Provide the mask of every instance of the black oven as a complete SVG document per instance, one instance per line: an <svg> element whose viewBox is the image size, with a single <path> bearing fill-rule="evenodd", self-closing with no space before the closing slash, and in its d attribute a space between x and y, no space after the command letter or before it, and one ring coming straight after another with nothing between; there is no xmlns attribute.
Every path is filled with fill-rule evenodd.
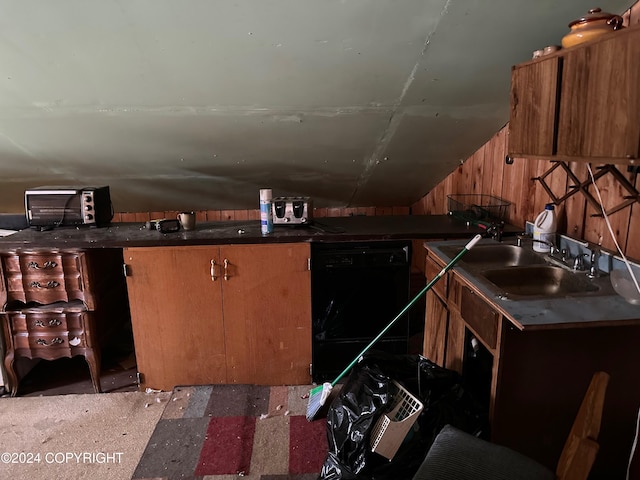
<svg viewBox="0 0 640 480"><path fill-rule="evenodd" d="M312 243L312 258L311 278L312 286L312 377L315 382L332 381L398 314L409 303L411 243L403 241ZM408 349L409 321L406 313L394 325L371 349L395 354L406 354Z"/></svg>

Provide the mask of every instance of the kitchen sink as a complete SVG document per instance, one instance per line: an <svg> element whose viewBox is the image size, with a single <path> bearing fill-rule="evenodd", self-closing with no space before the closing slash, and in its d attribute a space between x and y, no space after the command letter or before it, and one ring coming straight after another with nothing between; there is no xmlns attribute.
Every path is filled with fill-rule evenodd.
<svg viewBox="0 0 640 480"><path fill-rule="evenodd" d="M559 267L548 265L532 265L527 267L509 268L503 268L483 271L482 276L509 296L540 296L551 297L585 295L597 293L601 288L598 283L590 280L586 275L578 273Z"/></svg>
<svg viewBox="0 0 640 480"><path fill-rule="evenodd" d="M558 259L551 258L546 254L536 252L529 248L503 243L479 243L461 257L457 264L479 282L485 285L493 294L515 300L534 300L548 298L597 296L610 294L614 292L607 277L590 279L584 271L575 271L568 265ZM459 245L445 245L440 247L441 252L452 259L464 248Z"/></svg>
<svg viewBox="0 0 640 480"><path fill-rule="evenodd" d="M459 261L477 267L506 267L545 264L545 260L543 256L525 248L507 244L478 244L461 257ZM456 256L463 248L448 246L446 247L441 247L442 252L452 258Z"/></svg>

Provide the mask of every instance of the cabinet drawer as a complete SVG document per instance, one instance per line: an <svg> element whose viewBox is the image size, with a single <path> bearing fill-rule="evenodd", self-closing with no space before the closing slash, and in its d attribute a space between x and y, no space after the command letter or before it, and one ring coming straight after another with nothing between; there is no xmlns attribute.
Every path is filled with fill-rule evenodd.
<svg viewBox="0 0 640 480"><path fill-rule="evenodd" d="M461 291L460 313L464 321L470 326L483 342L492 349L495 349L497 341L498 323L499 314L495 311L478 295L473 290L462 284Z"/></svg>
<svg viewBox="0 0 640 480"><path fill-rule="evenodd" d="M13 335L14 348L22 355L41 358L48 358L60 356L64 356L65 350L71 351L75 348L86 348L87 344L84 332L75 330L62 332L37 334L19 333ZM31 355L25 355L25 351L30 351Z"/></svg>
<svg viewBox="0 0 640 480"><path fill-rule="evenodd" d="M45 254L32 254L8 255L3 258L4 267L7 274L16 274L29 275L38 274L42 279L48 276L55 277L63 276L65 272L65 267L63 264L63 257L66 257L66 270L73 269L75 260L76 271L80 271L77 265L77 254L47 253Z"/></svg>
<svg viewBox="0 0 640 480"><path fill-rule="evenodd" d="M65 302L76 299L81 300L85 299L83 282L82 253L50 253L48 254L31 254L9 255L3 256L3 262L8 302L17 301L25 303L34 302L45 304L61 301Z"/></svg>
<svg viewBox="0 0 640 480"><path fill-rule="evenodd" d="M68 313L33 313L11 312L7 314L9 318L12 333L22 333L27 332L33 334L52 334L63 333L72 330L83 331L82 317L83 313L78 312Z"/></svg>
<svg viewBox="0 0 640 480"><path fill-rule="evenodd" d="M76 299L83 299L82 283L79 278L58 277L58 278L25 277L8 275L6 280L7 282L7 302L18 301L25 303L34 302L42 304L47 304L60 301L65 302Z"/></svg>

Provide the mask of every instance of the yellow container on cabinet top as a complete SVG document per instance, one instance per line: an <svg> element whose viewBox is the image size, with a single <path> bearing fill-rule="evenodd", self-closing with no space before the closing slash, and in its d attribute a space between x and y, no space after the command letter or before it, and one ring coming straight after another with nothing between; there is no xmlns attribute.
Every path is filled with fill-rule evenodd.
<svg viewBox="0 0 640 480"><path fill-rule="evenodd" d="M562 46L565 48L571 47L623 28L622 26L623 20L621 16L612 14L606 12L602 12L600 8L593 8L585 15L569 23L570 32L562 38Z"/></svg>

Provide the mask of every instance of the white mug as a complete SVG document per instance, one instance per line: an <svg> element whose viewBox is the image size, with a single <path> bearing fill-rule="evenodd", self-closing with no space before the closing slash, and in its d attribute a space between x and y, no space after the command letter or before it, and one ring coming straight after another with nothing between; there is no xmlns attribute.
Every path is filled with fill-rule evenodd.
<svg viewBox="0 0 640 480"><path fill-rule="evenodd" d="M178 213L177 218L180 222L181 226L186 230L194 230L195 228L196 217L193 211L189 212L184 212Z"/></svg>

